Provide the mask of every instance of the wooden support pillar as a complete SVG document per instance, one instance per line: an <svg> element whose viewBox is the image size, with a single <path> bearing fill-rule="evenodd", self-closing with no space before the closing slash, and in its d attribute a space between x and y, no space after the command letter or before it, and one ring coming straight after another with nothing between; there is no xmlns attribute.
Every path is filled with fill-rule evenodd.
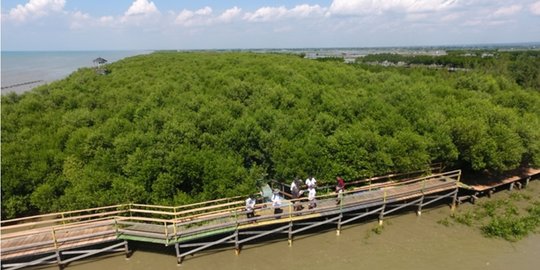
<svg viewBox="0 0 540 270"><path fill-rule="evenodd" d="M240 249L239 238L239 234L238 229L236 229L235 234L235 254L238 255L240 254Z"/></svg>
<svg viewBox="0 0 540 270"><path fill-rule="evenodd" d="M518 189L522 189L523 187L522 183L518 181L519 182L515 182L516 185Z"/></svg>
<svg viewBox="0 0 540 270"><path fill-rule="evenodd" d="M56 257L58 266L60 270L63 270L64 268L64 266L61 259L61 252L57 249L55 253L56 253Z"/></svg>
<svg viewBox="0 0 540 270"><path fill-rule="evenodd" d="M339 236L341 232L341 228L342 224L341 223L343 216L343 214L340 214L337 224L338 224L337 227L336 235Z"/></svg>
<svg viewBox="0 0 540 270"><path fill-rule="evenodd" d="M417 216L421 216L421 213L424 199L424 195L422 195L420 203L418 205L417 214L416 212Z"/></svg>
<svg viewBox="0 0 540 270"><path fill-rule="evenodd" d="M488 196L490 199L493 194L495 190L496 189L490 189L488 192Z"/></svg>
<svg viewBox="0 0 540 270"><path fill-rule="evenodd" d="M527 187L528 186L531 179L531 177L527 177L525 181L525 183L524 187Z"/></svg>
<svg viewBox="0 0 540 270"><path fill-rule="evenodd" d="M180 257L180 250L179 243L176 243L175 245L176 255L177 261L177 265L181 265L182 261L183 261L183 257Z"/></svg>
<svg viewBox="0 0 540 270"><path fill-rule="evenodd" d="M128 245L128 241L126 239L124 242L124 250L126 258L127 259L129 259L131 254L130 254Z"/></svg>
<svg viewBox="0 0 540 270"><path fill-rule="evenodd" d="M473 194L475 195L471 195L470 200L471 198L471 203L473 204L477 203L476 202L479 198L477 197L478 193Z"/></svg>
<svg viewBox="0 0 540 270"><path fill-rule="evenodd" d="M338 220L338 224L337 228L336 235L339 236L341 232L341 228L342 224L341 223L343 216L343 203L344 199L343 190L340 190L342 191L338 193L338 196L340 208L340 215Z"/></svg>
<svg viewBox="0 0 540 270"><path fill-rule="evenodd" d="M452 197L451 213L453 215L455 211L457 205L458 197L458 193L459 189L457 187L456 190L454 192L453 199Z"/></svg>
<svg viewBox="0 0 540 270"><path fill-rule="evenodd" d="M510 183L509 187L509 191L512 191L514 187L514 183Z"/></svg>
<svg viewBox="0 0 540 270"><path fill-rule="evenodd" d="M288 246L292 246L293 240L293 226L292 219L289 225L288 232Z"/></svg>
<svg viewBox="0 0 540 270"><path fill-rule="evenodd" d="M381 213L380 213L378 222L379 226L382 226L383 224L384 211L385 211L387 195L386 191L385 190L383 197L383 205L381 209Z"/></svg>
<svg viewBox="0 0 540 270"><path fill-rule="evenodd" d="M383 224L384 210L385 212L386 203L382 206L381 211L381 212L379 216L378 223L379 226L382 226Z"/></svg>

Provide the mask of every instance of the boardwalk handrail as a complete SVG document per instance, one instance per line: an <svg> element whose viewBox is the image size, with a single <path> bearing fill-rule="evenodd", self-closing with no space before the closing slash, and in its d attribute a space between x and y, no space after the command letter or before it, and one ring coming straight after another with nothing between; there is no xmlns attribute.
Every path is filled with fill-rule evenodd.
<svg viewBox="0 0 540 270"><path fill-rule="evenodd" d="M121 214L128 213L129 210L116 210L114 211L105 212L76 216L62 217L54 219L37 221L26 223L20 223L13 225L1 225L0 230L4 234L9 230L27 230L38 229L44 226L45 228L53 226L65 226L65 224L70 224L78 222L84 219L89 219L81 222L90 222L99 218L106 217L112 217L117 216ZM78 212L83 214L83 211ZM29 219L27 220L32 220L36 218Z"/></svg>
<svg viewBox="0 0 540 270"><path fill-rule="evenodd" d="M136 204L123 204L62 212L5 220L1 222L2 226L0 229L3 230L28 227L47 224L61 223L88 218L108 216L110 215L143 213L153 215L162 215L173 216L168 221L195 218L207 213L214 214L223 211L229 211L237 208L243 205L244 201L236 201L220 204L213 204L219 202L246 197L244 196L237 196L228 198L220 199L182 206L175 206L175 207L156 205ZM460 174L460 170L451 171L412 179L407 179L401 182L389 182L383 183L376 188L381 188L400 185L420 181L426 179L444 176L451 176ZM362 186L351 190L345 191L344 194L352 193L372 188L372 186ZM5 224L29 221L48 217L57 217L52 219L10 225ZM181 211L175 211L183 208L211 204L208 206ZM125 209L91 214L84 214L93 211L109 210L112 209ZM336 195L330 192L329 194L316 196L319 198L323 198ZM139 209L146 208L166 209L170 211L153 210ZM367 182L375 178L368 178L357 182ZM377 179L390 178L396 176L394 175L383 177L378 177ZM292 201L303 200L298 199Z"/></svg>
<svg viewBox="0 0 540 270"><path fill-rule="evenodd" d="M401 181L409 179L415 175L416 176L429 173L430 175L442 173L444 167L442 163L434 163L429 166L429 169L419 170L409 172L399 173L393 173L356 180L346 182L346 187L356 186L360 187L368 185L369 186L373 185L374 182L380 182L384 183L386 181ZM292 198L292 195L286 191L290 191L290 185L286 183L274 179L270 181L270 182L279 186L279 190L285 195ZM333 184L324 184L326 185L317 186L316 190L324 190L328 191L333 189L336 186Z"/></svg>
<svg viewBox="0 0 540 270"><path fill-rule="evenodd" d="M28 221L28 220L44 218L51 217L55 217L69 215L84 213L84 212L97 211L115 208L119 208L124 207L127 205L125 204L119 204L117 205L107 206L91 208L78 210L74 210L61 212L57 212L53 213L30 216L18 218L5 220L0 221L1 226L8 226L4 224L6 224L20 222Z"/></svg>
<svg viewBox="0 0 540 270"><path fill-rule="evenodd" d="M384 211L384 204L412 199L412 203L416 203L427 194L456 189L451 194L457 194L457 183L460 179L461 171L454 171L398 181L389 181L373 185L350 188L339 195L333 192L316 196L320 203L315 209L309 209L307 197L290 200L283 199L281 206L273 207L271 201L255 204L257 216L249 218L246 211L243 200L238 200L239 196L177 207L139 204L125 204L42 215L11 220L6 220L3 224L16 223L8 226L3 225L0 237L3 251L2 259L38 252L52 252L77 246L80 242L89 243L119 239L145 241L157 243L172 244L185 243L203 237L226 233L237 233L241 229L248 229L252 227L298 222L302 224L302 220L325 217L318 224L337 221L344 213L361 209L375 207ZM297 205L307 206L302 210L295 209ZM295 230L295 233L306 229L310 226ZM33 239L37 239L32 243L25 239ZM250 237L239 242L249 241ZM278 207L282 211L275 211ZM38 220L43 217L47 220Z"/></svg>

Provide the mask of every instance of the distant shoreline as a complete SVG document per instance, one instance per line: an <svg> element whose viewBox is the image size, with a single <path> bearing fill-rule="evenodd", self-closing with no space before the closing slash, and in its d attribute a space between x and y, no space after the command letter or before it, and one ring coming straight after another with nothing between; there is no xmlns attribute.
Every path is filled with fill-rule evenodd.
<svg viewBox="0 0 540 270"><path fill-rule="evenodd" d="M2 77L1 86L2 94L14 93L21 94L48 83L63 79L80 68L93 66L93 60L99 57L106 59L110 63L129 57L151 53L154 51L129 51L111 50L109 51L2 51Z"/></svg>
<svg viewBox="0 0 540 270"><path fill-rule="evenodd" d="M1 87L2 91L4 89L8 89L17 87L29 85L31 84L44 83L44 81L42 80L35 80L37 81L32 81L20 83L6 86Z"/></svg>

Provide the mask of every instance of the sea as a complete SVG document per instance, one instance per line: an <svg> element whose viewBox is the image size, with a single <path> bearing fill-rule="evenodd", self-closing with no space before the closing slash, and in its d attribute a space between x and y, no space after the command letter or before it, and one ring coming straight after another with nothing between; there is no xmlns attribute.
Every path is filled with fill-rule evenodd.
<svg viewBox="0 0 540 270"><path fill-rule="evenodd" d="M93 60L99 57L106 59L109 63L117 61L127 57L143 54L151 53L153 51L139 51L1 51L1 93L6 94L12 92L19 94L30 90L38 86L62 79L80 68L93 66Z"/></svg>

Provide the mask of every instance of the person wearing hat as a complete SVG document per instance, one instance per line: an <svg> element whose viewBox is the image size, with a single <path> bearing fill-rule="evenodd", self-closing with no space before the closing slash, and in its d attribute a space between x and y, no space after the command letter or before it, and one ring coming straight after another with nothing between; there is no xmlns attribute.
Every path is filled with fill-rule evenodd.
<svg viewBox="0 0 540 270"><path fill-rule="evenodd" d="M281 197L279 194L280 191L278 189L274 189L273 192L273 194L271 198L272 202L272 206L274 209L274 215L276 215L282 213L282 209L280 208L281 204Z"/></svg>
<svg viewBox="0 0 540 270"><path fill-rule="evenodd" d="M245 204L246 202L245 206L246 214L248 219L253 218L255 215L254 211L256 202L255 196L252 194L246 199Z"/></svg>

